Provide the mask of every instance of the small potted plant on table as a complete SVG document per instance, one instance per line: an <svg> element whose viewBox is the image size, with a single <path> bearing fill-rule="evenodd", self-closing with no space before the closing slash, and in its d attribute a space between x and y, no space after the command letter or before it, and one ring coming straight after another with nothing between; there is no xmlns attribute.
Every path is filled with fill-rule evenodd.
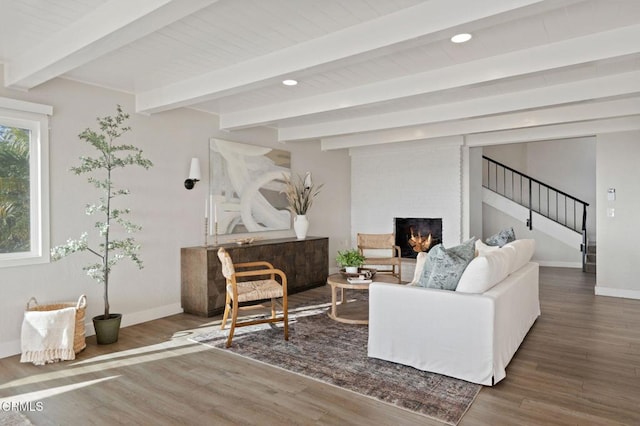
<svg viewBox="0 0 640 426"><path fill-rule="evenodd" d="M344 267L346 273L358 273L358 268L364 264L365 258L363 254L361 254L359 250L355 249L350 249L346 250L337 252L336 261L340 267Z"/></svg>

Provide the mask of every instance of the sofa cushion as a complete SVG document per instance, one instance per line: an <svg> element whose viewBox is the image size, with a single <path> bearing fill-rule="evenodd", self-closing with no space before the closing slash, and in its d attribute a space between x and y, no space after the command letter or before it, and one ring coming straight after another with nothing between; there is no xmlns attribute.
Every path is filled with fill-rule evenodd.
<svg viewBox="0 0 640 426"><path fill-rule="evenodd" d="M498 250L508 250L514 252L513 261L510 268L509 274L510 274L521 268L530 261L535 251L535 239L520 239L506 244Z"/></svg>
<svg viewBox="0 0 640 426"><path fill-rule="evenodd" d="M485 243L490 246L496 246L501 247L510 242L515 241L515 233L513 228L506 228L495 234L485 239Z"/></svg>
<svg viewBox="0 0 640 426"><path fill-rule="evenodd" d="M419 284L424 287L448 290L455 290L458 284L460 278L468 264L475 257L475 237L457 246L446 249L441 243L434 247L429 251L425 265L425 271L428 269L429 274L427 279L424 272L423 277Z"/></svg>
<svg viewBox="0 0 640 426"><path fill-rule="evenodd" d="M483 293L491 288L503 280L509 275L516 256L514 250L503 248L487 252L474 258L469 264L461 276L456 289L457 292L470 293Z"/></svg>

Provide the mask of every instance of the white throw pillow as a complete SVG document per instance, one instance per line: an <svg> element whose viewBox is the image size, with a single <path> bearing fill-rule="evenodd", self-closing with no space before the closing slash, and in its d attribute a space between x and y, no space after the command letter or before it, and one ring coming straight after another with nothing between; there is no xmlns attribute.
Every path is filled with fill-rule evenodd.
<svg viewBox="0 0 640 426"><path fill-rule="evenodd" d="M530 261L535 251L535 239L520 239L506 244L499 250L512 250L514 253L513 263L511 266L509 273L510 274L521 268Z"/></svg>
<svg viewBox="0 0 640 426"><path fill-rule="evenodd" d="M511 265L515 262L515 252L512 250L505 250L502 248L487 252L474 258L469 264L463 273L456 288L456 292L469 293L483 293L491 288L508 276Z"/></svg>
<svg viewBox="0 0 640 426"><path fill-rule="evenodd" d="M489 252L498 250L501 248L497 246L490 246L484 243L482 240L478 239L475 244L476 256L484 255L485 254Z"/></svg>
<svg viewBox="0 0 640 426"><path fill-rule="evenodd" d="M424 269L428 254L425 252L420 252L417 256L416 261L416 265L414 273L414 277L410 285L414 285L414 286L418 284L423 274L423 269Z"/></svg>

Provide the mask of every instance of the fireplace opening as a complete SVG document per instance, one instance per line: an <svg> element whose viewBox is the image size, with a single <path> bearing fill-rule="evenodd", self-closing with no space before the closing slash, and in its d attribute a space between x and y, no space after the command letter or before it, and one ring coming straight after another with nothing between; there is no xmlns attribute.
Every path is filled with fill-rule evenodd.
<svg viewBox="0 0 640 426"><path fill-rule="evenodd" d="M394 218L395 242L400 248L402 258L416 258L419 252L427 252L436 245L442 243L442 218Z"/></svg>

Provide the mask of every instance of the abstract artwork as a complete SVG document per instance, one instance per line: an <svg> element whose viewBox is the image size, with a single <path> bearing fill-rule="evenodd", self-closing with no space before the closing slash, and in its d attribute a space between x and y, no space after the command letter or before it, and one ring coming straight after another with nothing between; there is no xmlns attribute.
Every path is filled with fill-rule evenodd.
<svg viewBox="0 0 640 426"><path fill-rule="evenodd" d="M281 150L212 138L210 142L210 197L217 225L217 234L231 234L291 229L291 215L287 208L288 204L284 191L284 183L283 176L290 176L290 152Z"/></svg>

